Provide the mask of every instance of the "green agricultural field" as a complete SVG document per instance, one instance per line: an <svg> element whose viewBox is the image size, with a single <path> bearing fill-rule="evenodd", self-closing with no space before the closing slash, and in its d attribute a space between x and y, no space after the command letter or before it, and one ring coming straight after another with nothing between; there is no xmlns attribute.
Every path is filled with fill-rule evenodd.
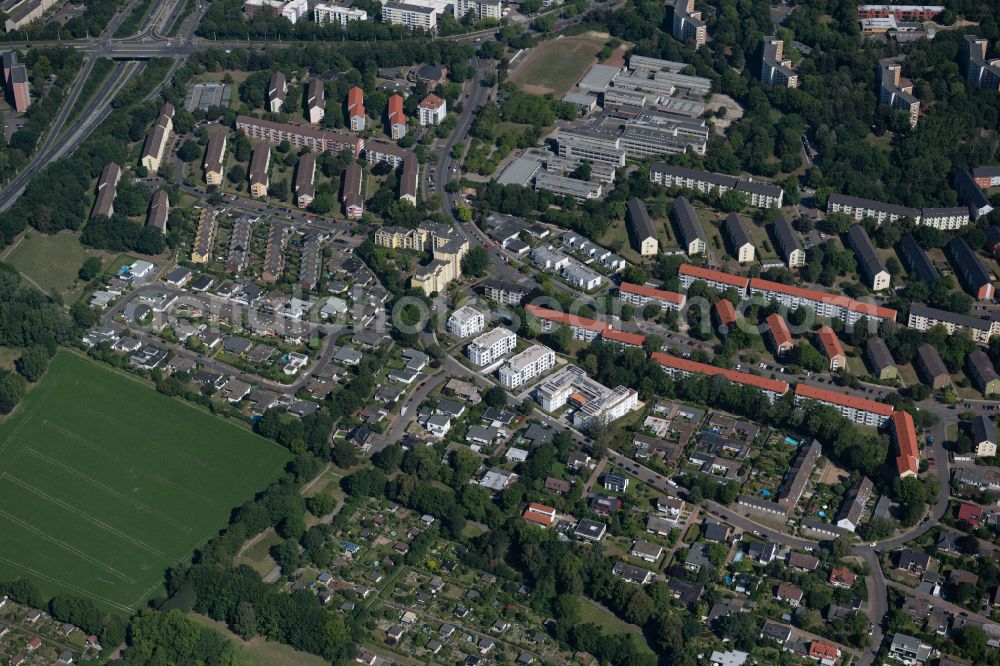
<svg viewBox="0 0 1000 666"><path fill-rule="evenodd" d="M275 479L290 456L279 446L181 401L164 397L147 385L65 350L55 357L46 375L0 427L0 580L21 576L33 579L48 596L63 591L91 598L109 609L132 611L161 588L165 568L184 559L226 524L231 510Z"/></svg>

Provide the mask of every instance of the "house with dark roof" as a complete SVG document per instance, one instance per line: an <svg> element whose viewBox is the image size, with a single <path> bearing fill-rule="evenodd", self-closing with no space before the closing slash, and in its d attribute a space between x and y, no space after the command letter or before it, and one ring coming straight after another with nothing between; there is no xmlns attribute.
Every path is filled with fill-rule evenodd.
<svg viewBox="0 0 1000 666"><path fill-rule="evenodd" d="M951 377L937 350L931 344L923 343L916 350L916 368L923 379L930 387L936 390L943 388L951 383Z"/></svg>
<svg viewBox="0 0 1000 666"><path fill-rule="evenodd" d="M987 396L1000 393L1000 377L988 355L979 349L967 355L966 360L966 371L970 378L983 394Z"/></svg>
<svg viewBox="0 0 1000 666"><path fill-rule="evenodd" d="M672 212L677 232L677 236L684 251L690 256L706 253L707 245L707 237L694 209L686 197L681 196L676 198L673 203Z"/></svg>
<svg viewBox="0 0 1000 666"><path fill-rule="evenodd" d="M658 238L645 205L638 197L632 197L627 204L627 227L633 248L642 256L651 256L657 254L659 247Z"/></svg>
<svg viewBox="0 0 1000 666"><path fill-rule="evenodd" d="M741 216L735 213L730 213L722 225L722 230L730 255L740 263L754 262L755 254L755 249L750 235L746 228Z"/></svg>
<svg viewBox="0 0 1000 666"><path fill-rule="evenodd" d="M864 228L859 224L854 224L849 230L847 236L848 244L854 252L859 269L866 282L866 286L873 291L881 291L890 287L890 276L878 254L870 238Z"/></svg>
<svg viewBox="0 0 1000 666"><path fill-rule="evenodd" d="M913 235L908 233L901 238L897 248L898 253L909 274L910 279L918 280L928 285L933 284L939 277L939 273L924 250L918 243Z"/></svg>
<svg viewBox="0 0 1000 666"><path fill-rule="evenodd" d="M997 432L996 427L992 419L984 415L977 415L972 420L970 424L971 439L975 448L976 457L992 457L996 455L997 451Z"/></svg>
<svg viewBox="0 0 1000 666"><path fill-rule="evenodd" d="M946 253L965 290L971 295L980 300L991 300L995 294L995 288L988 273L979 260L975 253L964 239L956 236L949 243L946 247Z"/></svg>
<svg viewBox="0 0 1000 666"><path fill-rule="evenodd" d="M884 340L881 337L875 336L868 339L865 346L865 356L870 369L875 377L881 380L898 379L899 375L893 358Z"/></svg>
<svg viewBox="0 0 1000 666"><path fill-rule="evenodd" d="M859 525L861 517L873 491L873 483L866 477L862 477L851 487L835 519L837 526L854 532Z"/></svg>
<svg viewBox="0 0 1000 666"><path fill-rule="evenodd" d="M790 269L805 266L806 256L798 236L788 219L780 215L772 226L772 231L776 246L779 251L786 265Z"/></svg>

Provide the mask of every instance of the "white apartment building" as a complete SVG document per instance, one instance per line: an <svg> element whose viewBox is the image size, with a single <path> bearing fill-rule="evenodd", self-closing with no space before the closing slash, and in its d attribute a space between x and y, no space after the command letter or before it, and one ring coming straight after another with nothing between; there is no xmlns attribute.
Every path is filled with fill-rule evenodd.
<svg viewBox="0 0 1000 666"><path fill-rule="evenodd" d="M562 268L562 276L568 283L577 288L585 291L589 291L598 287L602 284L603 278L600 274L580 263L572 261Z"/></svg>
<svg viewBox="0 0 1000 666"><path fill-rule="evenodd" d="M307 0L290 0L286 2L282 0L245 0L243 7L244 11L248 16L252 16L258 12L265 9L271 11L284 17L294 24L301 18L308 15L308 4Z"/></svg>
<svg viewBox="0 0 1000 666"><path fill-rule="evenodd" d="M447 104L445 100L433 94L430 94L418 104L418 119L421 126L438 125L444 121L447 113Z"/></svg>
<svg viewBox="0 0 1000 666"><path fill-rule="evenodd" d="M486 19L494 19L498 20L502 18L501 0L455 0L454 13L456 19L462 19L471 12L476 20Z"/></svg>
<svg viewBox="0 0 1000 666"><path fill-rule="evenodd" d="M384 22L395 25L402 25L412 29L421 29L427 31L435 31L437 23L437 14L434 7L423 6L406 3L392 2L386 2L382 8L382 17Z"/></svg>
<svg viewBox="0 0 1000 666"><path fill-rule="evenodd" d="M622 417L635 407L638 400L636 391L622 386L611 389L588 377L580 367L570 366L544 382L536 390L536 396L544 409L551 412L560 409L572 398L578 408L573 417L574 426L585 427L597 422L608 423Z"/></svg>
<svg viewBox="0 0 1000 666"><path fill-rule="evenodd" d="M367 11L361 9L339 5L319 3L315 6L313 11L314 21L319 24L334 22L345 26L349 21L359 20L363 21L368 19Z"/></svg>
<svg viewBox="0 0 1000 666"><path fill-rule="evenodd" d="M517 341L517 335L505 328L499 327L478 336L466 347L466 354L475 365L482 367L490 365L515 349Z"/></svg>
<svg viewBox="0 0 1000 666"><path fill-rule="evenodd" d="M463 306L452 313L447 322L447 329L449 333L458 337L463 338L480 333L484 330L485 324L485 317L481 312L470 306Z"/></svg>
<svg viewBox="0 0 1000 666"><path fill-rule="evenodd" d="M509 389L515 389L555 366L555 352L544 345L534 345L511 358L499 371L499 377L502 384Z"/></svg>
<svg viewBox="0 0 1000 666"><path fill-rule="evenodd" d="M890 405L836 392L831 390L804 384L798 384L795 389L795 405L799 406L808 400L813 400L825 405L836 408L845 418L859 424L871 427L880 427L892 417L893 409Z"/></svg>

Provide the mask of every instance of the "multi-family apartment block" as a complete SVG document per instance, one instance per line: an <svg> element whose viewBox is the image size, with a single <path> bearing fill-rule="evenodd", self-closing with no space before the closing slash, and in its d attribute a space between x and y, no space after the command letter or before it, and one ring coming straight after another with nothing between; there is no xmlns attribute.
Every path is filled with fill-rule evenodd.
<svg viewBox="0 0 1000 666"><path fill-rule="evenodd" d="M671 355L660 352L653 352L652 357L673 379L685 378L694 375L722 376L731 382L760 390L773 404L789 391L789 384L781 381L710 365Z"/></svg>
<svg viewBox="0 0 1000 666"><path fill-rule="evenodd" d="M574 339L590 342L605 331L611 328L611 324L530 304L526 304L525 309L528 314L537 318L541 325L542 332L550 332L557 326L564 325L570 328Z"/></svg>
<svg viewBox="0 0 1000 666"><path fill-rule="evenodd" d="M169 216L169 198L167 192L161 189L156 192L151 199L146 224L158 230L164 234L166 233L168 216Z"/></svg>
<svg viewBox="0 0 1000 666"><path fill-rule="evenodd" d="M318 78L313 78L310 82L307 91L307 110L310 123L317 124L322 121L325 116L325 91L323 79Z"/></svg>
<svg viewBox="0 0 1000 666"><path fill-rule="evenodd" d="M519 387L547 371L555 366L555 353L549 348L543 345L534 345L512 357L499 371L499 377L502 384L509 389L514 389Z"/></svg>
<svg viewBox="0 0 1000 666"><path fill-rule="evenodd" d="M837 409L847 419L866 426L881 427L893 414L892 406L827 389L801 383L795 387L795 403L798 407L809 399Z"/></svg>
<svg viewBox="0 0 1000 666"><path fill-rule="evenodd" d="M1000 167L977 167L972 170L973 179L977 186L983 189L993 187L1000 187Z"/></svg>
<svg viewBox="0 0 1000 666"><path fill-rule="evenodd" d="M791 67L791 60L783 58L784 41L774 36L765 36L763 40L762 59L760 76L762 81L769 87L779 87L794 88L798 87L798 75Z"/></svg>
<svg viewBox="0 0 1000 666"><path fill-rule="evenodd" d="M974 35L965 35L962 44L967 83L971 86L991 90L1000 90L1000 59L986 59L988 45L987 40Z"/></svg>
<svg viewBox="0 0 1000 666"><path fill-rule="evenodd" d="M1000 319L994 317L988 318L983 318L959 314L943 310L935 309L920 303L915 303L910 306L908 317L907 326L918 331L925 331L940 324L951 336L957 331L968 332L973 341L983 345L988 344L992 336L1000 333Z"/></svg>
<svg viewBox="0 0 1000 666"><path fill-rule="evenodd" d="M656 255L659 249L658 238L645 205L638 197L632 197L627 204L627 228L633 248L642 256L651 256Z"/></svg>
<svg viewBox="0 0 1000 666"><path fill-rule="evenodd" d="M695 211L686 197L680 196L673 201L672 213L678 232L677 236L682 248L689 256L693 256L705 253L707 249L707 237Z"/></svg>
<svg viewBox="0 0 1000 666"><path fill-rule="evenodd" d="M742 297L746 295L749 282L749 278L733 275L719 271L690 264L682 264L678 271L679 282L683 290L687 291L695 281L703 281L710 287L721 293L725 292L731 288L735 288Z"/></svg>
<svg viewBox="0 0 1000 666"><path fill-rule="evenodd" d="M320 3L314 6L313 14L315 22L321 24L332 22L344 25L351 21L358 20L364 21L368 19L366 10L340 5Z"/></svg>
<svg viewBox="0 0 1000 666"><path fill-rule="evenodd" d="M212 134L208 142L203 166L207 185L213 185L218 186L223 184L224 171L225 153L227 142L227 133L224 131L219 131Z"/></svg>
<svg viewBox="0 0 1000 666"><path fill-rule="evenodd" d="M920 102L913 95L913 86L912 82L901 77L901 62L897 59L888 58L879 61L878 75L879 97L881 103L896 109L902 109L908 113L911 128L916 126L919 118Z"/></svg>
<svg viewBox="0 0 1000 666"><path fill-rule="evenodd" d="M970 378L979 390L986 396L1000 394L1000 377L988 355L979 349L967 355L966 360L966 371Z"/></svg>
<svg viewBox="0 0 1000 666"><path fill-rule="evenodd" d="M449 225L424 222L416 229L404 229L396 227L383 227L376 231L374 241L376 245L393 249L404 249L422 252L428 250L433 252L433 260L428 264L418 268L411 280L411 287L422 289L427 295L444 291L448 284L459 276L461 271L461 262L469 248L469 243L465 238L458 235Z"/></svg>
<svg viewBox="0 0 1000 666"><path fill-rule="evenodd" d="M276 221L270 224L265 250L265 256L261 275L261 279L266 283L273 284L280 280L284 267L284 251L289 232L287 227Z"/></svg>
<svg viewBox="0 0 1000 666"><path fill-rule="evenodd" d="M161 108L160 112L145 140L139 162L147 169L150 174L154 174L158 171L166 149L170 133L173 127L172 120L174 113L174 106L166 102Z"/></svg>
<svg viewBox="0 0 1000 666"><path fill-rule="evenodd" d="M464 306L455 310L450 316L447 321L447 329L449 333L458 337L463 338L471 336L482 332L485 326L485 317L482 312L470 306Z"/></svg>
<svg viewBox="0 0 1000 666"><path fill-rule="evenodd" d="M466 353L471 362L480 367L491 365L516 348L517 336L509 330L501 327L484 333L473 340L466 348Z"/></svg>
<svg viewBox="0 0 1000 666"><path fill-rule="evenodd" d="M470 13L475 20L490 19L500 20L502 16L501 0L456 0L454 6L454 12L455 18L459 19L466 18Z"/></svg>
<svg viewBox="0 0 1000 666"><path fill-rule="evenodd" d="M244 0L243 11L248 17L252 17L261 12L269 12L273 14L282 16L294 24L301 18L308 15L308 4L307 0Z"/></svg>
<svg viewBox="0 0 1000 666"><path fill-rule="evenodd" d="M296 199L296 203L299 208L305 208L309 206L315 197L315 187L314 183L316 164L316 156L312 153L306 153L300 157L299 161L296 167L296 176L294 184L294 192Z"/></svg>
<svg viewBox="0 0 1000 666"><path fill-rule="evenodd" d="M399 182L399 199L416 205L417 200L419 169L419 163L414 153L387 142L378 141L367 144L365 152L365 157L370 164L387 163L396 168L402 166Z"/></svg>
<svg viewBox="0 0 1000 666"><path fill-rule="evenodd" d="M14 103L16 113L23 113L27 111L31 103L30 94L30 86L26 66L23 64L14 64L10 69L8 83L9 90Z"/></svg>
<svg viewBox="0 0 1000 666"><path fill-rule="evenodd" d="M275 145L287 140L295 149L306 148L315 151L327 151L338 153L344 150L350 150L355 157L359 156L365 146L364 139L344 133L318 129L309 125L273 122L248 116L238 116L237 121L237 129L243 132L252 140L259 140Z"/></svg>
<svg viewBox="0 0 1000 666"><path fill-rule="evenodd" d="M722 226L722 231L730 253L740 263L747 263L755 260L755 248L750 235L740 215L731 212L727 217Z"/></svg>
<svg viewBox="0 0 1000 666"><path fill-rule="evenodd" d="M847 236L848 244L854 252L861 273L866 282L866 286L873 291L881 291L890 287L890 276L865 229L860 225L854 224L849 230Z"/></svg>
<svg viewBox="0 0 1000 666"><path fill-rule="evenodd" d="M504 305L520 305L533 288L497 280L488 280L484 285L484 296L491 301Z"/></svg>
<svg viewBox="0 0 1000 666"><path fill-rule="evenodd" d="M749 296L762 296L766 300L772 301L791 310L801 307L812 309L819 318L839 319L848 325L853 325L863 318L879 323L884 320L895 321L896 310L859 301L840 294L831 294L756 278L752 278L749 284Z"/></svg>
<svg viewBox="0 0 1000 666"><path fill-rule="evenodd" d="M829 361L829 368L830 372L834 372L842 368L846 367L846 355L840 342L834 330L829 325L823 325L818 332L818 337L821 350Z"/></svg>
<svg viewBox="0 0 1000 666"><path fill-rule="evenodd" d="M287 81L283 72L276 72L272 74L269 82L267 95L268 105L268 109L273 113L277 113L281 111L287 94Z"/></svg>
<svg viewBox="0 0 1000 666"><path fill-rule="evenodd" d="M418 29L430 32L436 30L437 24L437 13L434 7L398 2L385 2L382 7L382 17L384 22L395 25L401 25L411 29Z"/></svg>
<svg viewBox="0 0 1000 666"><path fill-rule="evenodd" d="M684 306L685 295L644 285L638 285L627 282L622 282L619 287L619 298L623 301L642 308L649 303L657 303L662 310L678 310Z"/></svg>
<svg viewBox="0 0 1000 666"><path fill-rule="evenodd" d="M121 167L115 163L108 163L102 170L97 182L97 194L95 202L91 215L95 215L109 217L113 215L114 209L113 205L117 192L117 184L119 183L122 173Z"/></svg>
<svg viewBox="0 0 1000 666"><path fill-rule="evenodd" d="M913 5L869 4L858 6L857 10L859 19L892 18L898 21L921 22L933 20L944 11L945 6Z"/></svg>
<svg viewBox="0 0 1000 666"><path fill-rule="evenodd" d="M572 401L578 407L573 416L574 426L585 428L596 423L608 423L622 417L637 405L637 391L621 386L611 389L588 377L582 369L571 365L540 384L536 389L536 397L544 410L553 412L563 407L567 402Z"/></svg>
<svg viewBox="0 0 1000 666"><path fill-rule="evenodd" d="M905 411L894 411L892 415L892 431L898 454L896 459L898 475L902 478L910 476L916 476L919 472L920 454L917 442L915 425L911 415Z"/></svg>
<svg viewBox="0 0 1000 666"><path fill-rule="evenodd" d="M365 128L365 123L366 117L364 103L364 94L362 89L358 86L354 86L349 89L347 105L347 114L351 130L356 131L363 131Z"/></svg>
<svg viewBox="0 0 1000 666"><path fill-rule="evenodd" d="M395 94L388 98L387 113L388 133L393 140L397 140L401 139L406 135L407 127L407 121L404 113L402 96Z"/></svg>
<svg viewBox="0 0 1000 666"><path fill-rule="evenodd" d="M701 12L694 9L694 0L674 0L673 9L672 33L674 38L688 44L697 50L707 42L707 27L701 16Z"/></svg>
<svg viewBox="0 0 1000 666"><path fill-rule="evenodd" d="M418 119L421 126L438 125L444 121L447 113L447 104L445 100L433 94L430 94L418 104Z"/></svg>
<svg viewBox="0 0 1000 666"><path fill-rule="evenodd" d="M721 195L730 189L735 189L746 194L749 205L762 208L780 208L783 200L783 188L757 181L750 178L741 178L699 170L695 170L662 163L653 163L650 172L650 181L668 187L676 187L692 189L706 194L714 191Z"/></svg>
<svg viewBox="0 0 1000 666"><path fill-rule="evenodd" d="M980 300L991 300L995 294L995 287L992 282L989 274L967 242L962 237L954 237L946 247L946 252L965 290L971 295Z"/></svg>
<svg viewBox="0 0 1000 666"><path fill-rule="evenodd" d="M789 269L799 268L806 265L806 255L798 235L787 218L779 215L773 226L773 233L776 245L785 263Z"/></svg>
<svg viewBox="0 0 1000 666"><path fill-rule="evenodd" d="M249 177L250 189L251 196L257 198L261 198L267 195L269 184L270 149L267 144L261 143L254 148L251 159L248 177Z"/></svg>
<svg viewBox="0 0 1000 666"><path fill-rule="evenodd" d="M356 162L352 162L345 168L342 195L342 201L344 208L344 215L350 219L357 219L363 216L364 208L364 199L361 193L362 177L363 172L360 164Z"/></svg>

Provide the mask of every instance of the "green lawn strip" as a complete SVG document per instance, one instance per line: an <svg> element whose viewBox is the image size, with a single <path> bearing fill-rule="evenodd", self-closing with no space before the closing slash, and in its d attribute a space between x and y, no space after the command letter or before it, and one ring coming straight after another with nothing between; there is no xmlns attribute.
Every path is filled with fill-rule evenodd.
<svg viewBox="0 0 1000 666"><path fill-rule="evenodd" d="M169 400L141 381L132 381L80 355L64 351L55 357L44 379L26 396L15 413L0 424L0 453L4 461L0 491L0 523L5 537L0 542L0 579L28 575L47 595L68 591L90 597L111 610L133 609L160 588L165 568L183 559L226 524L231 510L276 477L289 457L281 447L179 400Z"/></svg>

